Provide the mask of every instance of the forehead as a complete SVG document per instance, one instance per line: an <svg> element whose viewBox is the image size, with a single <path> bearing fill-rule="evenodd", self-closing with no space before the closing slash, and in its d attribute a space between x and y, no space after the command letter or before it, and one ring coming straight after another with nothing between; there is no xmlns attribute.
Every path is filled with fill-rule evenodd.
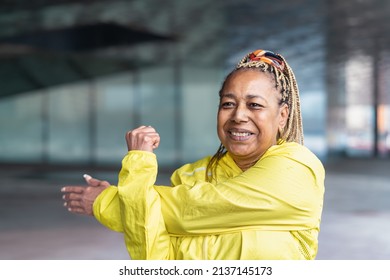
<svg viewBox="0 0 390 280"><path fill-rule="evenodd" d="M271 81L273 80L273 76L270 72L264 71L259 68L251 67L253 68L241 68L232 72L232 75L230 75L230 79L231 78L239 76L247 76L256 77L254 76L262 77L266 77L270 79Z"/></svg>
<svg viewBox="0 0 390 280"><path fill-rule="evenodd" d="M274 94L278 92L276 86L273 76L267 72L262 72L257 69L241 69L231 74L228 78L227 78L221 91L222 95L229 93L236 94L265 94L269 93Z"/></svg>

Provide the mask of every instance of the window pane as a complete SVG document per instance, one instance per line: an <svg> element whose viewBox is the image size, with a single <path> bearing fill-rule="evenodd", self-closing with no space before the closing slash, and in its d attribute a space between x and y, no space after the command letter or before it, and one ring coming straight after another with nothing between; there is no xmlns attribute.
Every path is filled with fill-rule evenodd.
<svg viewBox="0 0 390 280"><path fill-rule="evenodd" d="M173 77L174 73L172 67L163 67L159 68L153 68L140 71L139 92L140 96L138 105L141 111L140 125L151 125L156 129L160 136L161 140L159 148L155 151L158 157L159 163L171 165L176 161L176 148L178 141L181 141L180 136L176 137L177 121L175 117L175 89L173 83Z"/></svg>
<svg viewBox="0 0 390 280"><path fill-rule="evenodd" d="M135 113L140 113L133 110L138 108L134 104L133 74L128 73L117 76L101 80L96 85L96 90L97 98L95 112L97 127L96 135L97 141L97 148L96 153L97 161L101 163L110 163L119 164L127 151L125 139L125 133L136 125L134 118Z"/></svg>
<svg viewBox="0 0 390 280"><path fill-rule="evenodd" d="M183 152L184 158L188 161L193 161L205 156L214 154L217 150L220 143L217 136L217 112L219 101L218 93L223 81L221 74L221 70L216 69L192 68L184 68L183 74L184 78L183 99L183 110L185 113L183 123Z"/></svg>
<svg viewBox="0 0 390 280"><path fill-rule="evenodd" d="M29 94L19 96L15 98L5 99L0 102L0 125L1 129L0 138L0 161L25 162L39 162L42 158L42 133L43 125L41 117L42 113L42 102L43 94L34 92Z"/></svg>
<svg viewBox="0 0 390 280"><path fill-rule="evenodd" d="M52 162L87 162L90 158L89 132L88 128L89 124L89 103L88 94L90 90L88 84L81 84L79 85L70 85L53 89L47 97L50 105L49 116L49 160Z"/></svg>

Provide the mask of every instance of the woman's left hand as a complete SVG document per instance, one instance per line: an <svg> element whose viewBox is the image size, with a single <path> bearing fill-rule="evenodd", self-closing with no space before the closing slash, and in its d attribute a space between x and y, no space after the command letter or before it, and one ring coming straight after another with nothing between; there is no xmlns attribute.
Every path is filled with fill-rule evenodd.
<svg viewBox="0 0 390 280"><path fill-rule="evenodd" d="M61 192L64 193L62 198L65 202L64 205L69 211L73 213L86 215L93 216L93 204L98 195L103 191L110 186L109 182L96 179L86 174L84 176L88 186L66 186L61 189Z"/></svg>
<svg viewBox="0 0 390 280"><path fill-rule="evenodd" d="M154 149L158 148L160 141L160 137L159 135L153 127L149 126L141 126L137 128L126 133L126 139L128 150L128 151L137 150L153 152L155 150Z"/></svg>

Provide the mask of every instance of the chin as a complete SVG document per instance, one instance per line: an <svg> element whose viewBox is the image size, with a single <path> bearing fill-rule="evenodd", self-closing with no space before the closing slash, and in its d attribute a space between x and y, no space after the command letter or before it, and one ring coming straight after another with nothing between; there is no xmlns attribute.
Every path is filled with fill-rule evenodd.
<svg viewBox="0 0 390 280"><path fill-rule="evenodd" d="M249 157L251 153L246 150L234 149L227 149L229 153L233 156L244 158L242 157Z"/></svg>

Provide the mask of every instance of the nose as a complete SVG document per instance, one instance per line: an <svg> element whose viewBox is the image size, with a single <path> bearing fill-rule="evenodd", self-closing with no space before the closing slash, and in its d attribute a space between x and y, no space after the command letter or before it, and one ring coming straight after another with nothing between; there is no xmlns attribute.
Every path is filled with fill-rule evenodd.
<svg viewBox="0 0 390 280"><path fill-rule="evenodd" d="M248 115L247 108L243 106L237 106L235 110L233 112L231 120L234 122L239 123L243 122L247 122L248 120Z"/></svg>

